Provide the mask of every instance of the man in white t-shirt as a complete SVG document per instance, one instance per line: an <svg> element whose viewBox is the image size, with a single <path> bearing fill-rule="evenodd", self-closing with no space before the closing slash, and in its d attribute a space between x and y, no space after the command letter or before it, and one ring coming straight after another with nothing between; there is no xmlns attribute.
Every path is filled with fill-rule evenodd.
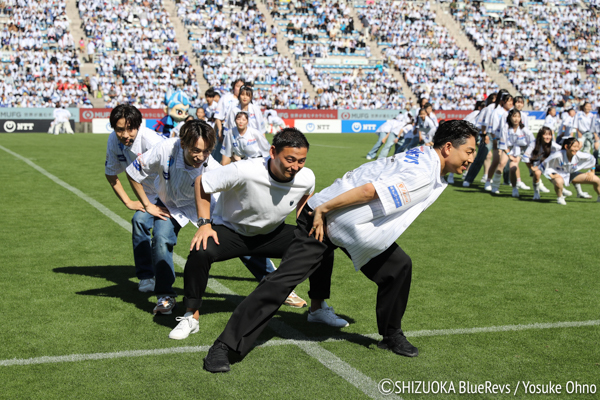
<svg viewBox="0 0 600 400"><path fill-rule="evenodd" d="M56 135L63 132L68 134L72 134L74 133L70 125L69 121L72 116L70 112L63 107L59 107L61 108L56 108L53 112L54 121L52 123L52 127L51 131Z"/></svg>
<svg viewBox="0 0 600 400"><path fill-rule="evenodd" d="M122 104L112 110L110 116L110 123L114 130L108 137L105 166L106 178L117 196L128 209L135 211L132 221L132 238L136 275L139 280L138 289L142 292L149 292L154 290L155 283L152 262L151 230L153 225L153 216L145 211L142 203L130 199L118 178L118 174L122 173L140 155L149 150L165 138L150 129L141 126L142 120L142 113L132 105ZM157 196L153 178L143 181L143 189L150 202L155 203Z"/></svg>
<svg viewBox="0 0 600 400"><path fill-rule="evenodd" d="M229 349L246 356L253 344L292 289L307 278L319 265L324 256L338 247L343 248L353 261L355 267L378 285L376 312L379 334L384 337L377 347L390 350L397 354L412 357L418 356L418 349L408 342L401 329L401 320L405 312L410 286L412 265L411 260L395 242L417 217L439 197L448 184L441 178L448 172L462 174L473 160L476 147L475 139L478 132L472 124L464 121L449 121L440 125L433 142L433 147L420 146L400 154L365 164L350 172L310 199L298 218L298 224L293 241L289 246L277 271L266 277L256 289L236 308L225 329L210 349L204 361L204 368L211 372L226 372L230 369L228 357Z"/></svg>
<svg viewBox="0 0 600 400"><path fill-rule="evenodd" d="M274 136L269 157L244 160L229 164L213 172L208 172L195 180L196 200L199 228L193 239L184 272L184 289L186 305L186 312L177 327L171 331L169 338L181 340L199 331L199 311L208 281L209 272L213 263L247 255L281 258L292 241L296 227L283 222L294 209L298 215L314 191L315 179L313 172L304 166L309 146L305 136L296 128L286 128ZM310 282L311 306L307 321L323 323L337 327L346 327L348 322L336 316L332 308L327 306L325 299L329 298L333 258L333 250L324 255ZM210 210L210 194L219 193L219 198L212 216ZM292 287L285 295L284 302L293 289Z"/></svg>

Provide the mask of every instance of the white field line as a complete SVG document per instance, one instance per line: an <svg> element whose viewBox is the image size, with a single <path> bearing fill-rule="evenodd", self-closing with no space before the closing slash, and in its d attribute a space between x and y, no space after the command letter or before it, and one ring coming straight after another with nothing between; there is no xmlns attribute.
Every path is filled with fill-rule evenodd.
<svg viewBox="0 0 600 400"><path fill-rule="evenodd" d="M315 358L326 367L336 374L344 379L367 395L372 398L379 398L383 396L377 391L377 383L366 375L355 369L329 351L324 349L314 342L313 344L307 345L299 345L299 347L309 355ZM88 203L122 227L131 232L131 224L92 198L53 175L26 158L0 145L1 149L26 163L53 181L76 195ZM209 279L208 286L214 291L221 294L236 295L235 293L223 285L213 279ZM273 321L272 327L279 334L288 332L303 336L295 330L278 321ZM174 262L183 269L185 262L183 258L174 253Z"/></svg>
<svg viewBox="0 0 600 400"><path fill-rule="evenodd" d="M40 357L25 359L12 359L0 360L0 366L30 365L39 364L69 362L134 357L164 355L171 354L207 352L210 345L204 346L176 347L157 349L124 351L107 353L75 354L64 356ZM425 330L404 333L408 337L445 336L484 333L492 333L514 331L566 328L592 326L600 326L600 320L546 323L538 323L523 325L510 325L457 329ZM368 339L380 340L381 336L377 334L371 334L365 335L349 333L331 337L324 337L272 340L262 343L258 343L256 347L266 347L288 345L309 346L316 343L326 343L340 341L345 341L351 338L362 340ZM279 321L273 321L283 324Z"/></svg>

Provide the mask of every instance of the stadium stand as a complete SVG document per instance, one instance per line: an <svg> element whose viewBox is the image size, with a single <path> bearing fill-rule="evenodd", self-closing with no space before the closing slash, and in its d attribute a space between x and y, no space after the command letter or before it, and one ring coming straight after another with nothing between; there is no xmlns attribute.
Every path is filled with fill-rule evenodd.
<svg viewBox="0 0 600 400"><path fill-rule="evenodd" d="M107 107L113 107L120 103L127 102L142 108L160 108L167 90L183 89L187 92L193 104L199 104L198 85L195 76L195 72L187 54L181 54L173 26L161 0L147 1L105 0L79 0L79 11L85 33L88 38L88 57L96 64L99 75L99 88L104 96Z"/></svg>
<svg viewBox="0 0 600 400"><path fill-rule="evenodd" d="M70 22L65 13L65 0L28 2L21 0L3 0L0 9L0 38L2 45L0 72L0 107L53 107L57 106L74 107L86 107L91 106L88 99L89 84L80 76L80 61L76 52L74 40L69 30Z"/></svg>

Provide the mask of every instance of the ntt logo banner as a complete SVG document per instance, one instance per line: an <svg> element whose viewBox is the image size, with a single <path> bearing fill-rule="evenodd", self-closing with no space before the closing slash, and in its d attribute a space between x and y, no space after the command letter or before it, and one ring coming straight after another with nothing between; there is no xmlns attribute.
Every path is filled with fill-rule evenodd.
<svg viewBox="0 0 600 400"><path fill-rule="evenodd" d="M348 121L342 121L342 133L375 133L376 131L382 124L386 122L385 120L352 120Z"/></svg>

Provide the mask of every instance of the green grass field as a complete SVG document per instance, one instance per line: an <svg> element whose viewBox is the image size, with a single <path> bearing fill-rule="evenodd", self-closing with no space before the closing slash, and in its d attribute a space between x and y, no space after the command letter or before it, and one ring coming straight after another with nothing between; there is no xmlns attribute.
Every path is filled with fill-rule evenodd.
<svg viewBox="0 0 600 400"><path fill-rule="evenodd" d="M511 198L509 186L502 186L500 195L492 197L478 184L464 190L459 177L397 242L413 259L413 284L403 327L410 341L420 349L420 356L411 360L376 348L375 285L355 270L344 253L337 251L330 305L352 324L340 329L306 323L307 309L282 308L262 337L262 343L241 362L233 363L231 373L214 375L202 370L202 359L240 300L258 284L238 259L213 265L211 285L201 312L200 332L181 342L166 337L176 323L174 316L184 314L181 306L173 316L152 317L154 297L137 292L128 224L133 214L119 202L103 176L107 135L1 134L0 139L2 226L0 233L0 283L2 298L0 365L0 398L13 399L291 399L353 399L381 397L377 384L385 379L418 386L417 380L428 382L432 391L443 382L447 391L452 384L456 393L395 393L387 398L422 399L477 399L524 398L547 399L597 399L600 382L600 299L598 234L600 207L594 200L567 198L568 206L557 206L554 193L543 194L541 203L531 201L533 191L521 191L521 199ZM318 191L365 161L364 156L375 141L375 135L312 135L307 166L315 171ZM487 381L504 387L509 393L461 393L461 382L469 382L469 392ZM195 229L189 224L180 233L175 252L185 259ZM540 385L535 390L546 391L549 383L562 385L559 394L526 394L523 382ZM299 295L307 299L308 281L296 288ZM176 289L183 293L182 269L179 265ZM531 186L531 180L523 167L523 181ZM6 150L28 159L36 168ZM382 388L396 390L387 381ZM566 393L573 390L597 393Z"/></svg>

